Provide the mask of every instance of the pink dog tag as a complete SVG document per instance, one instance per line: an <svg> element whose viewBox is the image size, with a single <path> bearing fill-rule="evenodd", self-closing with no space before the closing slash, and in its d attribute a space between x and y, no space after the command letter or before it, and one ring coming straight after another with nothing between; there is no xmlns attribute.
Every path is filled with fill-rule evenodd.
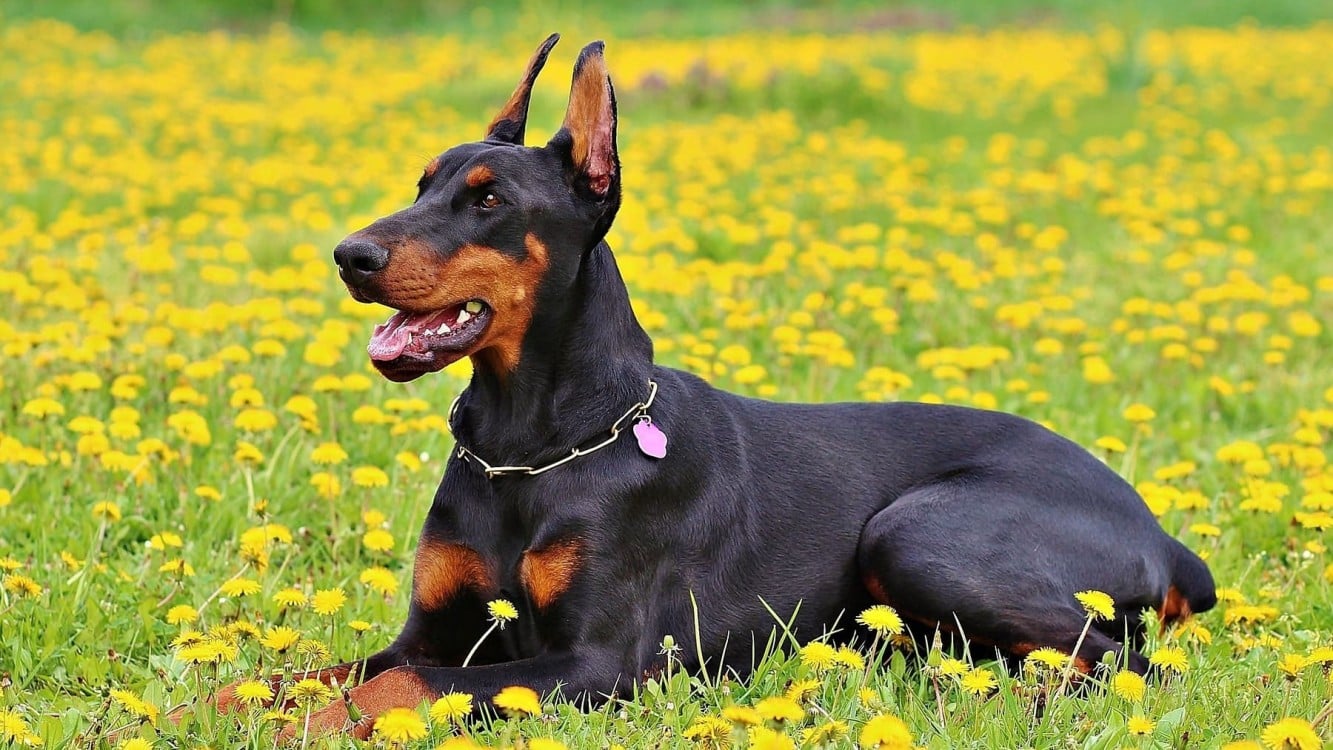
<svg viewBox="0 0 1333 750"><path fill-rule="evenodd" d="M667 439L665 434L649 420L636 422L633 426L633 432L637 441L639 449L647 456L659 459L664 458L666 454Z"/></svg>

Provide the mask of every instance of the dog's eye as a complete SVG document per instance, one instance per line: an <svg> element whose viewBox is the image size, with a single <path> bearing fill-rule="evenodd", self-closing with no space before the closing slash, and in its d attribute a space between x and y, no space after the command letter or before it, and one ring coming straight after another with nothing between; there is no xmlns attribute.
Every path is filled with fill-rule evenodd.
<svg viewBox="0 0 1333 750"><path fill-rule="evenodd" d="M501 205L503 201L495 194L491 192L487 192L477 203L478 206L485 209L492 209Z"/></svg>

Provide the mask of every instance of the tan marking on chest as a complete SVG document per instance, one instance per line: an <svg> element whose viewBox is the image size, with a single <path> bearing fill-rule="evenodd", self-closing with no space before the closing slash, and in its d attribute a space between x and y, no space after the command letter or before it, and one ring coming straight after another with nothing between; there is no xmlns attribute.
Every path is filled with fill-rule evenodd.
<svg viewBox="0 0 1333 750"><path fill-rule="evenodd" d="M437 609L445 604L463 589L483 590L491 587L491 577L484 560L472 549L463 545L430 541L423 541L417 552L413 575L413 600L424 609Z"/></svg>
<svg viewBox="0 0 1333 750"><path fill-rule="evenodd" d="M520 564L520 578L533 603L540 609L545 609L555 602L569 587L574 577L582 566L584 545L580 539L561 540L540 550L528 550L523 554Z"/></svg>

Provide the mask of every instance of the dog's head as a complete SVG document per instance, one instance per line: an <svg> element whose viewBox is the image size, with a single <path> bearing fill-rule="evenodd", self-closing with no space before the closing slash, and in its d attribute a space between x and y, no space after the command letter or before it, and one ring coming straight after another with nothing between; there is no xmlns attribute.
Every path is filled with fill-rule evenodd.
<svg viewBox="0 0 1333 750"><path fill-rule="evenodd" d="M375 329L367 349L374 364L386 378L404 383L467 356L502 377L517 367L522 343L533 321L539 290L558 294L574 282L582 256L603 240L620 204L620 167L616 145L616 104L600 41L584 47L575 66L568 109L562 126L544 147L525 147L523 142L532 85L559 37L553 34L538 48L515 92L492 122L483 141L455 146L432 161L420 179L418 197L410 206L350 235L333 251L339 273L353 299L381 303L399 311Z"/></svg>

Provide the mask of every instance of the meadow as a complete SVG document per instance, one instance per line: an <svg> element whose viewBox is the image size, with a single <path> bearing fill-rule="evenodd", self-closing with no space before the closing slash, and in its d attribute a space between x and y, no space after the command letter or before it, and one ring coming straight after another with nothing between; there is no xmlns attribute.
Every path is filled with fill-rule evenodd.
<svg viewBox="0 0 1333 750"><path fill-rule="evenodd" d="M541 143L560 123L574 52L599 33L618 89L626 201L609 239L660 360L743 394L793 401L916 399L1015 411L1076 439L1134 483L1164 527L1208 559L1220 588L1218 608L1150 640L1147 650L1164 675L1146 683L1116 672L1090 689L1068 690L1060 654L1039 654L1016 666L911 646L881 611L884 638L856 649L774 649L747 679L672 672L586 715L550 699L513 701L506 720L459 725L461 697L387 722L374 741L391 747L742 747L1323 748L1333 736L1333 565L1327 547L1333 522L1333 331L1333 23L1128 26L1077 22L816 29L720 22L707 37L545 25L549 17L492 17L484 6L467 18L469 32L305 30L291 27L127 35L24 16L0 28L0 747L269 748L276 728L302 719L302 709L218 717L206 701L222 685L280 667L290 673L371 653L393 639L407 608L416 535L452 444L444 414L469 377L468 362L403 386L384 381L369 367L364 344L388 309L354 303L340 286L329 253L345 234L412 201L419 171L445 147L480 138L538 40L552 29L565 33L535 93L528 141ZM164 715L184 704L191 716L177 726ZM302 707L331 697L306 689Z"/></svg>

